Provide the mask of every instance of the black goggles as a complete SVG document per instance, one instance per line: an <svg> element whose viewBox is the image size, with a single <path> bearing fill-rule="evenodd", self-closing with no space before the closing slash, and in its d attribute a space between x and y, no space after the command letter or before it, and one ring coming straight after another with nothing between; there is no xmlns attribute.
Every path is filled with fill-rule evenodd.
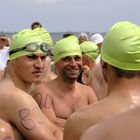
<svg viewBox="0 0 140 140"><path fill-rule="evenodd" d="M32 42L30 43L25 46L21 48L17 48L10 51L9 54L9 55L13 55L11 54L21 51L35 52L40 48L42 51L47 53L47 55L53 56L51 49L49 49L48 45L46 43L42 43L41 45L36 44L38 43Z"/></svg>

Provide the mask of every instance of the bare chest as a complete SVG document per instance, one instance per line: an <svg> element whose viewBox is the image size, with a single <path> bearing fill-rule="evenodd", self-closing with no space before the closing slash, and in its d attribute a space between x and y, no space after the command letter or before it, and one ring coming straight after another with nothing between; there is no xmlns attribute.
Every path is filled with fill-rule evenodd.
<svg viewBox="0 0 140 140"><path fill-rule="evenodd" d="M76 99L72 98L65 99L57 98L53 98L53 103L52 105L54 109L55 113L57 117L66 118L67 118L74 112L78 109L87 105L88 103L88 102L85 98L81 97L77 98L74 98Z"/></svg>

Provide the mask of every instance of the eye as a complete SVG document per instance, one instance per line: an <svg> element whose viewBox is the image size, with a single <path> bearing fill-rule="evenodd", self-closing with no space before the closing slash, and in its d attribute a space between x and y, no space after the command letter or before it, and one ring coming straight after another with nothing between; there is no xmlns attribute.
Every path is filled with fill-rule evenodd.
<svg viewBox="0 0 140 140"><path fill-rule="evenodd" d="M41 57L40 56L41 60L46 60L47 55L42 56Z"/></svg>
<svg viewBox="0 0 140 140"><path fill-rule="evenodd" d="M66 62L70 61L71 58L69 57L64 57L62 60Z"/></svg>
<svg viewBox="0 0 140 140"><path fill-rule="evenodd" d="M81 57L80 56L76 56L73 58L77 61L81 61Z"/></svg>
<svg viewBox="0 0 140 140"><path fill-rule="evenodd" d="M30 59L37 59L38 56L37 56L33 54L29 55L26 56Z"/></svg>

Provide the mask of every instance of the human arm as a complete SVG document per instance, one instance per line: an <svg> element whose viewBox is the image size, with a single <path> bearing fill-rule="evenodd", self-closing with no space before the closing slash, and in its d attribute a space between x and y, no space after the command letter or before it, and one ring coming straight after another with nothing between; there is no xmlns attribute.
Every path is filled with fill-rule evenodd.
<svg viewBox="0 0 140 140"><path fill-rule="evenodd" d="M31 96L26 93L22 92L24 91L13 91L15 92L18 92L18 95L15 95L15 93L14 94L11 98L9 104L8 102L8 107L6 104L6 116L8 116L9 121L11 121L24 136L29 140L61 140L63 139L62 136L63 135L61 131L50 122L43 114L37 104Z"/></svg>

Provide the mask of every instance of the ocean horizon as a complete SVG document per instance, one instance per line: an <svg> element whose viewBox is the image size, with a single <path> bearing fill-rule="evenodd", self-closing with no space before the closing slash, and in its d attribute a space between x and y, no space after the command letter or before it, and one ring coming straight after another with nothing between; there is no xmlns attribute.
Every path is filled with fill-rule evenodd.
<svg viewBox="0 0 140 140"><path fill-rule="evenodd" d="M78 37L81 32L53 32L51 33L50 31L51 38L52 36L53 44L54 44L59 40L63 38L63 34L68 33L70 33L76 35ZM11 33L9 32L2 32L4 31L0 32L0 35L5 35L11 38L16 32ZM92 35L93 34L97 32L90 33L92 32L83 32L86 33L88 36L89 38L89 40ZM106 34L104 33L100 33L104 36Z"/></svg>

